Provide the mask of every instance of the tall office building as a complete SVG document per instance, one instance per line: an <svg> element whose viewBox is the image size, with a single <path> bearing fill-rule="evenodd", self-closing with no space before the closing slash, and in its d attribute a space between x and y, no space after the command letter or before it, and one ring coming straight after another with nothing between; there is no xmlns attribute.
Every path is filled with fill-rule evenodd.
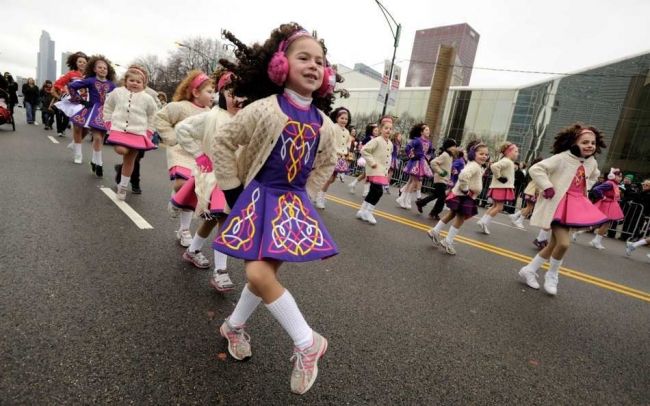
<svg viewBox="0 0 650 406"><path fill-rule="evenodd" d="M74 53L75 52L63 52L61 55L61 63L60 74L61 76L67 73L69 69L67 65L66 65L68 57Z"/></svg>
<svg viewBox="0 0 650 406"><path fill-rule="evenodd" d="M480 36L468 23L431 28L416 31L406 82L406 87L430 87L437 60L439 45L452 46L456 49L456 58L454 64L459 68L455 68L451 84L452 86L463 85L469 85L471 75Z"/></svg>
<svg viewBox="0 0 650 406"><path fill-rule="evenodd" d="M42 85L45 80L52 80L56 79L56 62L54 53L55 43L50 38L50 34L43 30L39 42L39 51L37 55L37 73L36 82L38 86Z"/></svg>

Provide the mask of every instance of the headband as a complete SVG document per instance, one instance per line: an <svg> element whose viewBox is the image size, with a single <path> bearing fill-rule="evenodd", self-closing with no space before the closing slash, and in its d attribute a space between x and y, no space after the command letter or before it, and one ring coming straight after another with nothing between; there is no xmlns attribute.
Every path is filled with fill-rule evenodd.
<svg viewBox="0 0 650 406"><path fill-rule="evenodd" d="M145 84L148 80L148 76L146 72L144 70L137 66L128 66L130 67L126 70L129 71L135 71L143 76Z"/></svg>
<svg viewBox="0 0 650 406"><path fill-rule="evenodd" d="M292 42L296 40L298 38L307 36L312 37L310 33L307 31L303 29L299 29L292 34L285 40L281 41L280 45L279 46L279 51L282 52L286 52L286 51Z"/></svg>
<svg viewBox="0 0 650 406"><path fill-rule="evenodd" d="M343 114L343 113L348 114L349 117L349 111L348 113L347 109L343 108L341 109L337 112L336 117L337 118Z"/></svg>
<svg viewBox="0 0 650 406"><path fill-rule="evenodd" d="M504 150L503 155L507 155L509 151L510 152L515 146L516 148L516 144L513 143L511 144Z"/></svg>
<svg viewBox="0 0 650 406"><path fill-rule="evenodd" d="M205 81L209 80L209 77L204 73L202 72L196 76L191 82L190 87L191 90L198 89Z"/></svg>
<svg viewBox="0 0 650 406"><path fill-rule="evenodd" d="M380 124L384 124L382 123L387 122L393 123L393 119L391 117L387 116L382 118L381 117Z"/></svg>
<svg viewBox="0 0 650 406"><path fill-rule="evenodd" d="M219 79L217 86L217 92L221 92L221 90L232 83L234 74L232 72L228 71L224 73L223 73Z"/></svg>
<svg viewBox="0 0 650 406"><path fill-rule="evenodd" d="M584 128L580 130L577 135L578 137L586 133L592 133L595 137L595 133L590 129L588 128Z"/></svg>

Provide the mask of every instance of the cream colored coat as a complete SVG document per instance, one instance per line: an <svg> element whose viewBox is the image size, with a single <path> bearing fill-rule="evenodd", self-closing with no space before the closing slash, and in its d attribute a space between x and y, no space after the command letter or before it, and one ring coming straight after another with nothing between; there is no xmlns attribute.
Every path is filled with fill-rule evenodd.
<svg viewBox="0 0 650 406"><path fill-rule="evenodd" d="M503 157L503 158L489 166L493 174L489 188L493 188L514 189L514 182L515 166L513 161L507 157ZM505 177L509 180L505 183L502 183L497 180L500 177Z"/></svg>
<svg viewBox="0 0 650 406"><path fill-rule="evenodd" d="M550 228L556 210L561 200L567 192L571 184L580 165L584 165L587 182L584 192L586 196L589 185L596 181L600 173L597 166L597 162L593 156L583 160L575 156L568 151L554 155L532 166L529 170L529 175L542 192L551 187L555 189L555 196L551 199L546 199L540 196L535 206L530 222L531 225L543 228Z"/></svg>
<svg viewBox="0 0 650 406"><path fill-rule="evenodd" d="M247 185L252 181L263 166L274 148L289 118L281 109L277 100L277 95L273 95L256 101L243 109L231 120L220 127L215 137L211 138L211 150L213 162L219 162L215 167L215 173L219 187L223 190L233 189L242 184ZM337 160L335 145L335 124L321 111L323 122L320 131L320 138L313 168L307 180L306 189L310 197L314 198L325 182L330 178Z"/></svg>
<svg viewBox="0 0 650 406"><path fill-rule="evenodd" d="M207 107L203 108L197 106L189 101L181 101L179 102L173 102L169 103L156 113L154 120L154 124L161 138L162 144L166 146L167 168L170 169L175 166L181 166L189 169L194 170L196 166L193 156L185 151L177 142L177 137L174 129L177 124L188 117L211 110Z"/></svg>
<svg viewBox="0 0 650 406"><path fill-rule="evenodd" d="M149 131L153 133L154 128L153 123L157 108L154 99L143 91L134 93L128 90L124 87L118 87L109 93L103 107L103 118L105 122L110 122L110 126L111 130L126 132L132 134L146 136Z"/></svg>
<svg viewBox="0 0 650 406"><path fill-rule="evenodd" d="M366 161L365 172L367 176L388 176L391 160L393 148L393 143L389 140L384 139L382 136L377 136L362 147L361 154ZM372 167L376 164L375 168Z"/></svg>
<svg viewBox="0 0 650 406"><path fill-rule="evenodd" d="M339 157L344 157L348 154L351 141L351 137L348 130L339 126L340 125L335 125L336 143L336 152Z"/></svg>
<svg viewBox="0 0 650 406"><path fill-rule="evenodd" d="M211 149L213 144L212 140L218 132L219 126L231 120L232 116L227 111L222 109L217 106L210 111L189 117L177 124L175 128L178 145L195 158L204 153L209 156L214 155ZM195 212L196 215L200 215L209 211L209 205L212 192L217 183L214 171L207 173L202 172L197 168L193 168L193 174L195 181L195 192L197 196L197 206ZM213 161L213 167L216 167L219 163ZM225 212L230 212L227 208Z"/></svg>
<svg viewBox="0 0 650 406"><path fill-rule="evenodd" d="M439 155L431 161L430 166L434 174L434 183L441 183L448 184L450 180L453 159L446 150L443 153ZM448 174L444 177L439 174L444 171Z"/></svg>
<svg viewBox="0 0 650 406"><path fill-rule="evenodd" d="M452 190L452 193L456 195L463 195L463 190L467 190L471 193L467 194L474 199L481 193L483 186L482 177L483 179L484 170L476 161L469 161L460 173L457 181Z"/></svg>

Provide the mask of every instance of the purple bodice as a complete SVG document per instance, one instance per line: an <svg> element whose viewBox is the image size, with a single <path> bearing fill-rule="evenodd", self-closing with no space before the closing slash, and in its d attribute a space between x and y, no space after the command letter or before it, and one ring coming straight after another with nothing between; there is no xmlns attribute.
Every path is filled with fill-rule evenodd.
<svg viewBox="0 0 650 406"><path fill-rule="evenodd" d="M95 106L96 104L103 105L105 101L107 94L111 92L116 87L114 83L108 80L102 81L93 76L82 80L69 83L68 86L73 101L78 101L81 99L78 93L79 88L88 88L88 101Z"/></svg>
<svg viewBox="0 0 650 406"><path fill-rule="evenodd" d="M271 187L289 189L289 190L304 189L309 175L312 169L320 138L320 129L322 125L322 117L316 108L312 105L306 110L302 109L291 103L285 95L278 95L278 101L282 110L289 118L273 150L255 179L259 182Z"/></svg>

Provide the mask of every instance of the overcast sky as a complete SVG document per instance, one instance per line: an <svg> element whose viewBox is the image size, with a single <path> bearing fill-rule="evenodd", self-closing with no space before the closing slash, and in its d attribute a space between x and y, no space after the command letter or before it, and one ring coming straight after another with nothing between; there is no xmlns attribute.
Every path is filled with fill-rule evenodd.
<svg viewBox="0 0 650 406"><path fill-rule="evenodd" d="M0 44L0 70L26 77L35 76L40 30L47 30L54 41L58 75L61 52L81 50L89 54L102 52L114 62L125 65L138 56L154 54L164 58L175 47L174 42L193 36L219 37L221 28L230 29L246 43L266 39L271 29L284 22L296 21L325 38L331 62L352 66L357 62L364 62L381 72L383 60L392 56L392 39L388 26L374 0L332 0L328 2L301 0L245 0L227 1L189 0L185 1L115 0L108 2L53 0L1 0L3 17ZM481 35L474 67L514 69L553 72L567 72L650 50L650 0L383 0L383 4L404 28L396 59L406 73L416 29L467 22ZM544 79L546 75L522 74L475 69L470 84L474 86L510 86ZM112 4L109 11L105 6L106 2Z"/></svg>

